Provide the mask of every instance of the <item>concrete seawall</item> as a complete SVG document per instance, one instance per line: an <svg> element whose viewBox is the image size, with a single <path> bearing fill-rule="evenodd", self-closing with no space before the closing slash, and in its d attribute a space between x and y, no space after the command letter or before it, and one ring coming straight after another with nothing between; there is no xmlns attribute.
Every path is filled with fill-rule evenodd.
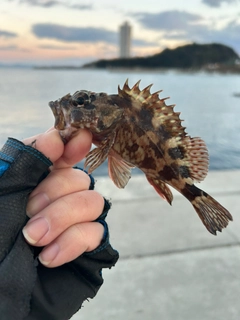
<svg viewBox="0 0 240 320"><path fill-rule="evenodd" d="M99 320L136 320L151 319L174 320L240 320L240 213L240 170L234 171L211 171L203 182L197 186L210 194L232 213L234 221L216 237L210 234L205 228L189 202L181 195L173 190L174 198L172 207L158 196L154 189L149 185L144 176L134 176L124 190L117 189L109 178L97 178L96 189L106 197L112 201L113 205L107 219L110 228L111 244L120 252L120 259L116 266L110 270L103 270L105 282L95 299L84 303L84 307L71 319L76 320L84 319Z"/></svg>

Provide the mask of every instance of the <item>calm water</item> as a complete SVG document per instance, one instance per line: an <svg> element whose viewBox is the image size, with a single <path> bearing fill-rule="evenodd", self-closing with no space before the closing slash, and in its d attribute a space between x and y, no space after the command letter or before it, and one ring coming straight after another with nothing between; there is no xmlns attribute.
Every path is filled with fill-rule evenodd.
<svg viewBox="0 0 240 320"><path fill-rule="evenodd" d="M167 103L176 105L175 110L180 112L188 133L192 136L200 136L206 141L210 156L210 169L240 169L240 98L233 95L240 92L240 75L224 75L200 73L184 73L168 72L164 73L150 72L113 72L89 70L50 70L12 69L0 69L0 146L4 143L8 136L20 139L46 130L53 125L53 117L47 102L57 99L67 93L73 93L81 88L94 91L103 91L109 93L116 93L118 84L122 86L127 77L131 86L140 79L142 79L140 89L154 82L153 91L163 89L162 97L171 96ZM106 167L102 166L96 173L101 174L106 174Z"/></svg>

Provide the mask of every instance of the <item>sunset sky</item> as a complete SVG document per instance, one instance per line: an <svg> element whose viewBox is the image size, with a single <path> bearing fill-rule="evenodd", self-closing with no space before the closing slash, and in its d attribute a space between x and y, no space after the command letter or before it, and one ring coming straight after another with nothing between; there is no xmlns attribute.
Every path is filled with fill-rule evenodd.
<svg viewBox="0 0 240 320"><path fill-rule="evenodd" d="M171 48L191 42L202 43L216 42L230 46L240 55L240 0L194 0L188 1L170 0L166 1L162 0L123 0L119 1L109 0L88 0L84 1L70 0L1 0L0 7L0 64L18 63L23 64L42 64L47 65L80 64L101 58L113 58L118 56L118 29L123 22L127 21L131 24L133 37L131 51L133 56L146 55L156 53L167 47Z"/></svg>

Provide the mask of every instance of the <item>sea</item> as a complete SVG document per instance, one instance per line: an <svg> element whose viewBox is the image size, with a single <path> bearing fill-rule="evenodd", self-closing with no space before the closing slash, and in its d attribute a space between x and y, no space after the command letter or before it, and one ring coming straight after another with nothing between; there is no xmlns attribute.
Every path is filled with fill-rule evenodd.
<svg viewBox="0 0 240 320"><path fill-rule="evenodd" d="M22 139L45 131L53 125L54 119L51 111L48 105L49 101L55 100L68 93L72 94L78 90L89 90L97 92L105 92L109 94L117 93L118 84L122 87L127 78L131 87L139 80L141 80L140 87L142 89L152 83L151 93L162 89L161 98L170 97L165 103L170 104L176 104L175 111L181 112L181 118L188 134L192 136L200 137L204 139L209 150L210 162L209 170L240 169L240 74L225 74L201 72L186 72L153 70L147 71L133 70L57 69L11 68L0 68L0 145L2 146L8 137ZM107 175L107 163L105 163L95 171L95 175ZM135 168L132 173L140 173Z"/></svg>

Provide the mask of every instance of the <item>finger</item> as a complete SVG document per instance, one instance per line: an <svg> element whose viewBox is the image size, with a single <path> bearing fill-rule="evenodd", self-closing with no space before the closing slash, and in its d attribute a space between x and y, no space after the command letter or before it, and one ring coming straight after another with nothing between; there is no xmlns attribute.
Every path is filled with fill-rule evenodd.
<svg viewBox="0 0 240 320"><path fill-rule="evenodd" d="M37 149L37 150L41 152L53 162L60 158L63 153L64 149L64 145L62 140L57 130L53 129L49 129L51 130L44 133L39 134L23 140L24 145L30 145Z"/></svg>
<svg viewBox="0 0 240 320"><path fill-rule="evenodd" d="M59 168L70 167L78 162L84 158L90 150L92 142L92 136L90 132L88 130L84 129L80 129L75 136L73 136L69 142L65 145L64 151L61 158L57 161L55 162L54 167L55 168Z"/></svg>
<svg viewBox="0 0 240 320"><path fill-rule="evenodd" d="M29 243L36 246L44 246L48 244L58 237L63 232L71 226L78 223L93 221L97 219L101 215L104 205L104 199L100 194L92 190L88 190L70 194L60 198L49 205L29 220L23 231L24 236Z"/></svg>
<svg viewBox="0 0 240 320"><path fill-rule="evenodd" d="M72 261L85 252L93 250L99 246L103 238L104 230L103 225L97 222L88 222L74 225L69 228L64 232L54 241L43 249L39 256L40 262L46 266L51 267L56 267L68 262Z"/></svg>
<svg viewBox="0 0 240 320"><path fill-rule="evenodd" d="M51 203L64 196L73 193L89 189L90 179L88 175L83 171L71 168L66 168L58 170L53 170L34 190L30 195L29 198L26 210L29 217L32 217L38 213L46 207Z"/></svg>
<svg viewBox="0 0 240 320"><path fill-rule="evenodd" d="M57 168L70 167L78 162L84 158L89 151L91 147L92 139L92 135L88 130L84 129L79 129L76 134L65 146L57 130L50 128L47 132L24 139L23 142L26 145L30 145L34 147L41 152L53 162L56 169Z"/></svg>
<svg viewBox="0 0 240 320"><path fill-rule="evenodd" d="M56 130L54 129L56 128L53 127L49 128L46 132L46 133L52 131Z"/></svg>

